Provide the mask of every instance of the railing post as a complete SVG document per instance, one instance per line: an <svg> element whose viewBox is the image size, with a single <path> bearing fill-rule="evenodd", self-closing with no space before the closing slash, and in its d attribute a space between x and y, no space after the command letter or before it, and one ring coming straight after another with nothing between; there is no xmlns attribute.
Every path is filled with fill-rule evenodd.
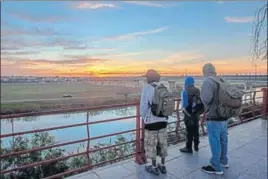
<svg viewBox="0 0 268 179"><path fill-rule="evenodd" d="M254 91L253 94L253 105L257 106L256 105L256 93L258 92Z"/></svg>
<svg viewBox="0 0 268 179"><path fill-rule="evenodd" d="M86 114L87 120L86 119L87 123L87 140L88 138L87 145L87 159L88 165L90 168L91 164L92 160L91 162L90 151L90 136L89 123L88 125L89 121L89 111L87 111L87 116Z"/></svg>
<svg viewBox="0 0 268 179"><path fill-rule="evenodd" d="M177 100L176 109L175 108L176 112L177 119L176 126L176 137L179 142L180 140L179 130L180 128L180 114L179 110L180 100Z"/></svg>
<svg viewBox="0 0 268 179"><path fill-rule="evenodd" d="M136 106L136 139L135 158L136 163L140 165L142 163L141 160L141 135L140 137L141 132L140 117L140 108L138 104Z"/></svg>
<svg viewBox="0 0 268 179"><path fill-rule="evenodd" d="M206 118L206 113L203 113L201 121L201 128L204 136L205 134L206 136L206 132L204 127Z"/></svg>
<svg viewBox="0 0 268 179"><path fill-rule="evenodd" d="M262 119L266 119L267 113L267 96L268 92L267 94L267 88L262 88L263 94L262 110Z"/></svg>
<svg viewBox="0 0 268 179"><path fill-rule="evenodd" d="M146 162L145 151L144 145L145 147L144 143L145 135L145 125L143 119L142 121L142 127L141 132L142 130L141 141L142 141L141 146L141 162L144 163Z"/></svg>

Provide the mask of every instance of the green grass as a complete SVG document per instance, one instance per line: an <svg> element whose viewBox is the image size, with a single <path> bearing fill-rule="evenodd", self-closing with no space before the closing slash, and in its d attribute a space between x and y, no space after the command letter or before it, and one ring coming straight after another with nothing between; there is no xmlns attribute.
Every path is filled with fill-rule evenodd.
<svg viewBox="0 0 268 179"><path fill-rule="evenodd" d="M140 89L136 88L130 88L126 89L122 87L118 86L102 86L86 83L71 83L69 84L21 84L1 85L1 114L10 114L26 112L33 112L55 109L67 108L92 106L110 104L116 103L120 103L125 100L125 96L120 94L125 90L129 92L129 94L135 94L140 93ZM71 94L73 98L62 98L62 94ZM10 103L4 103L13 100L22 100ZM129 96L128 100L132 101L135 97ZM42 99L56 99L54 100L46 101L42 101ZM99 97L97 98L86 98L88 97ZM76 97L81 98L79 99L75 99ZM108 96L114 96L112 97L106 97ZM28 102L32 100L32 102Z"/></svg>
<svg viewBox="0 0 268 179"><path fill-rule="evenodd" d="M73 99L56 101L44 102L30 102L26 103L26 102L23 103L1 104L1 115L12 114L23 113L32 112L36 112L54 110L75 108L88 107L103 105L115 104L135 102L139 99L139 96L131 96L127 98L127 101L124 96L117 96L115 97L103 98L99 98L92 100L75 100Z"/></svg>
<svg viewBox="0 0 268 179"><path fill-rule="evenodd" d="M113 86L100 86L92 84L86 83L81 83L73 84L75 83L71 83L69 84L19 84L5 85L1 85L1 101L6 102L4 101L15 100L29 100L46 99L61 98L63 94L70 94L74 97L79 97L106 96L116 94L123 87ZM138 92L139 90L135 91L133 92Z"/></svg>

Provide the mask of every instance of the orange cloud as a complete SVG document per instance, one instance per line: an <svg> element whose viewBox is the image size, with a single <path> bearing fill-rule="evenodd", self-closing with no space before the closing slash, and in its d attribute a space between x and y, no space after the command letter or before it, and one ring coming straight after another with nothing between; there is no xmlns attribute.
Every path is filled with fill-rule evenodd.
<svg viewBox="0 0 268 179"><path fill-rule="evenodd" d="M252 58L245 56L245 57L222 59L207 60L203 54L199 52L177 52L167 53L165 58L146 60L146 54L144 51L144 59L132 59L137 55L141 55L141 53L136 52L132 52L132 54L121 54L107 55L105 59L100 57L96 58L90 58L82 56L70 56L70 59L60 60L52 60L42 59L36 60L18 59L14 59L6 57L2 60L1 68L2 74L15 75L13 74L21 75L25 75L66 76L123 76L142 75L148 68L153 68L165 75L178 75L182 74L186 71L187 73L202 74L202 66L206 63L210 62L214 64L218 73L251 73L255 70L250 60ZM267 67L266 62L259 62L258 64L257 71L264 73L267 71Z"/></svg>

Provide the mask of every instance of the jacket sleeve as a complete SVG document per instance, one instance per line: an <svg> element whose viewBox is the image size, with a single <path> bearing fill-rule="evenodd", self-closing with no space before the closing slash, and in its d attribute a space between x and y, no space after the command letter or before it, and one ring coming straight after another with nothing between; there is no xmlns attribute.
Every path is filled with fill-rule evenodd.
<svg viewBox="0 0 268 179"><path fill-rule="evenodd" d="M140 106L140 114L143 120L145 120L147 111L148 111L149 107L149 97L148 90L149 90L148 88L144 88L141 95Z"/></svg>
<svg viewBox="0 0 268 179"><path fill-rule="evenodd" d="M205 80L202 85L201 90L201 96L200 94L201 99L205 106L208 106L210 103L211 105L211 103L213 99L214 91L210 80Z"/></svg>
<svg viewBox="0 0 268 179"><path fill-rule="evenodd" d="M188 105L188 96L186 91L184 89L181 93L181 109L185 109Z"/></svg>

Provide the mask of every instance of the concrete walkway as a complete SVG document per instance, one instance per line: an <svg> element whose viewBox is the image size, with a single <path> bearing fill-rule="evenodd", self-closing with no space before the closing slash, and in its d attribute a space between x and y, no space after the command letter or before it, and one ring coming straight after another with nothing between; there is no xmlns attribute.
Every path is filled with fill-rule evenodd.
<svg viewBox="0 0 268 179"><path fill-rule="evenodd" d="M202 172L200 169L202 165L207 165L211 154L208 142L207 137L201 138L200 151L192 155L188 154L184 154L179 151L180 147L185 146L182 144L169 148L169 156L167 160L167 166L168 174L164 175L154 176L145 172L143 164L142 166L137 165L133 160L126 161L104 167L91 171L70 177L67 179L267 179L267 121L259 119L229 129L229 162L230 168L224 170L224 175L220 176L210 175Z"/></svg>

